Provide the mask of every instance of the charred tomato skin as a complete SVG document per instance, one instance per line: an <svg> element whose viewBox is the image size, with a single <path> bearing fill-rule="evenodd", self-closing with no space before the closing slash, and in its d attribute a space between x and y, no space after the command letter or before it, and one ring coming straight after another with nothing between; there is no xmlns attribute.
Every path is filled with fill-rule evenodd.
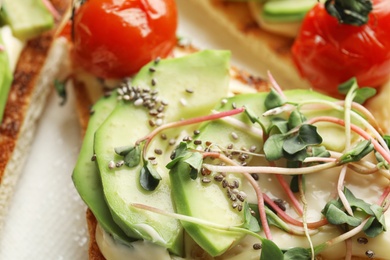
<svg viewBox="0 0 390 260"><path fill-rule="evenodd" d="M97 76L103 78L122 78L134 74L144 65L148 62L158 57L165 57L170 54L176 43L177 15L177 8L174 0L88 0L76 11L73 22L73 46L72 55L75 65L79 66Z"/></svg>
<svg viewBox="0 0 390 260"><path fill-rule="evenodd" d="M359 85L364 86L378 87L389 79L390 71L390 1L382 0L373 0L373 10L369 15L368 23L361 26L356 26L339 23L336 18L328 14L323 4L320 3L314 6L312 10L308 12L304 20L299 34L295 40L292 49L293 59L301 75L309 81L314 88L333 95L337 95L337 86L352 77L356 77Z"/></svg>

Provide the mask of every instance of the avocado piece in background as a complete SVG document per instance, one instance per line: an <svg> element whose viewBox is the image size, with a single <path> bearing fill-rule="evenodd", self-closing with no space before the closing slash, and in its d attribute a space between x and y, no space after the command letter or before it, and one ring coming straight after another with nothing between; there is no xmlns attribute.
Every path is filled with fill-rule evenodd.
<svg viewBox="0 0 390 260"><path fill-rule="evenodd" d="M108 167L110 161L118 162L124 158L115 153L115 148L132 145L139 139L151 132L154 128L150 123L151 118L149 109L130 102L119 102L113 111L96 132L94 147L103 187L104 195L114 220L128 236L148 240L165 247L174 254L181 255L183 250L183 230L178 220L145 210L138 209L130 204L134 203L143 204L166 211L174 212L174 206L172 202L168 172L165 166L170 160L170 153L174 147L168 141L157 136L150 145L146 158L154 156L157 163L154 167L162 178L155 190L148 191L141 187L139 179L142 163L131 168L126 166L115 168ZM186 118L208 114L218 101L228 93L230 52L224 51L210 51L206 50L179 58L162 60L158 62L151 62L140 71L132 81L132 85L141 90L146 89L151 92L155 89L160 100L168 102L163 113L163 121L166 123ZM164 133L171 137L177 137L182 130L195 128L191 126L172 130ZM155 148L164 151L161 155L155 154Z"/></svg>
<svg viewBox="0 0 390 260"><path fill-rule="evenodd" d="M2 18L1 20L10 25L11 28L15 37L25 40L32 38L38 35L47 30L51 29L54 25L54 19L52 15L45 6L41 0L2 0L2 3L0 15Z"/></svg>
<svg viewBox="0 0 390 260"><path fill-rule="evenodd" d="M13 79L13 75L10 68L8 54L5 49L1 50L0 51L0 67L2 68L0 71L0 123L2 122L5 106L7 101L10 88ZM4 46L3 45L2 34L0 32L0 45Z"/></svg>

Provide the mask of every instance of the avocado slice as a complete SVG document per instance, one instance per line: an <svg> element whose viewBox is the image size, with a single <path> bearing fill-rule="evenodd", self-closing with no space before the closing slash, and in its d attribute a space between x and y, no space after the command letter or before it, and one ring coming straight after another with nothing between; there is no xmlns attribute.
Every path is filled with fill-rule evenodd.
<svg viewBox="0 0 390 260"><path fill-rule="evenodd" d="M93 213L101 227L115 239L125 244L128 244L135 240L127 236L113 220L111 214L104 197L99 171L97 165L92 159L94 153L93 148L94 134L107 117L114 109L117 103L117 97L116 93L112 93L109 97L104 97L97 101L92 108L93 114L91 114L81 148L72 176L73 182L80 196Z"/></svg>
<svg viewBox="0 0 390 260"><path fill-rule="evenodd" d="M41 0L3 0L2 2L1 11L0 15L5 23L9 24L12 30L15 37L19 38L24 40L32 38L36 36L49 29L53 28L54 24L54 19L52 15L45 6Z"/></svg>
<svg viewBox="0 0 390 260"><path fill-rule="evenodd" d="M286 0L277 0L275 1L269 1L265 2L263 6L263 10L261 14L265 21L276 22L288 22L301 21L309 10L318 2L314 0L302 0L298 1Z"/></svg>
<svg viewBox="0 0 390 260"><path fill-rule="evenodd" d="M0 51L0 62L2 69L0 72L0 124L2 121L5 107L8 97L9 92L13 78L13 76L10 68L8 55L6 51L4 50ZM0 45L3 45L3 42L2 37L0 32Z"/></svg>
<svg viewBox="0 0 390 260"><path fill-rule="evenodd" d="M140 138L152 131L153 127L150 123L150 111L143 106L139 106L135 103L120 102L95 133L94 147L102 183L104 195L114 220L128 236L148 240L168 248L172 253L180 255L183 249L182 227L177 220L148 211L135 208L132 203L143 204L166 211L174 212L174 206L171 198L168 171L165 166L169 161L169 155L173 147L165 140L158 138L152 142L146 157L155 156L157 164L156 169L162 179L154 191L147 191L139 185L139 177L142 163L132 168L125 166L113 169L108 166L110 161L119 161L123 158L115 153L115 148L132 145ZM133 80L132 85L144 90L153 91L158 91L158 99L170 102L165 107L163 121L168 122L177 121L184 118L208 114L218 100L227 95L229 79L229 63L230 53L226 51L211 51L207 50L179 58L151 62L142 69ZM174 129L166 134L175 137L182 129ZM166 152L161 155L157 155L152 151L160 149Z"/></svg>

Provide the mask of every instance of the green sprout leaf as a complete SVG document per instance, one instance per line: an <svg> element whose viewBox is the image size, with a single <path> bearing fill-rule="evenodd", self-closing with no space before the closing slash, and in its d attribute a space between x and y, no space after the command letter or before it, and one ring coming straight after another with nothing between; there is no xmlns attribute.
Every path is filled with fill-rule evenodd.
<svg viewBox="0 0 390 260"><path fill-rule="evenodd" d="M277 160L283 157L284 156L283 151L283 145L284 141L286 138L286 136L282 134L274 134L276 135L271 135L266 141L264 144L264 152L267 159L267 160L272 161Z"/></svg>
<svg viewBox="0 0 390 260"><path fill-rule="evenodd" d="M353 77L348 80L340 84L339 84L338 88L338 92L345 95L352 89L356 89L358 88L357 81L355 77Z"/></svg>
<svg viewBox="0 0 390 260"><path fill-rule="evenodd" d="M361 222L361 220L355 217L353 217L349 215L341 209L342 205L340 207L340 203L334 200L333 200L329 202L328 202L322 212L324 216L325 216L329 223L336 225L347 224L351 226L358 226Z"/></svg>
<svg viewBox="0 0 390 260"><path fill-rule="evenodd" d="M190 176L190 178L194 180L197 178L203 162L203 155L197 152L191 152L188 148L186 143L182 142L181 142L176 150L175 149L174 157L171 162L166 165L167 168L172 170L172 169L176 167L180 168L179 172L187 172Z"/></svg>
<svg viewBox="0 0 390 260"><path fill-rule="evenodd" d="M276 90L272 89L271 90L267 95L264 103L267 110L282 106L284 103L285 105L285 101L283 98Z"/></svg>
<svg viewBox="0 0 390 260"><path fill-rule="evenodd" d="M286 140L283 145L283 150L289 154L294 154L302 150L311 145L316 145L322 143L322 139L320 135L318 134L316 126L305 124L300 127L300 128L298 132L298 135L294 136L291 137Z"/></svg>
<svg viewBox="0 0 390 260"><path fill-rule="evenodd" d="M125 165L131 168L136 166L140 164L141 158L141 150L139 146L137 145L135 146L127 146L119 147L115 148L115 152L119 155L124 157L124 161Z"/></svg>
<svg viewBox="0 0 390 260"><path fill-rule="evenodd" d="M276 117L271 120L271 124L268 129L268 133L279 134L286 134L289 130L288 121L282 118Z"/></svg>
<svg viewBox="0 0 390 260"><path fill-rule="evenodd" d="M156 170L150 163L146 163L141 169L140 174L140 183L141 187L148 191L152 191L155 190L159 183L161 179L161 177Z"/></svg>
<svg viewBox="0 0 390 260"><path fill-rule="evenodd" d="M314 157L322 157L327 158L331 156L328 150L323 146L313 146L311 152L311 156Z"/></svg>
<svg viewBox="0 0 390 260"><path fill-rule="evenodd" d="M260 232L260 228L259 223L255 217L253 216L252 216L249 205L246 201L243 206L244 217L245 221L243 225L243 228L245 228L255 233Z"/></svg>
<svg viewBox="0 0 390 260"><path fill-rule="evenodd" d="M363 228L365 234L370 237L375 237L380 234L384 231L386 231L386 226L383 207L379 206L379 205L374 204L370 207L374 215L368 220L368 221Z"/></svg>
<svg viewBox="0 0 390 260"><path fill-rule="evenodd" d="M307 120L305 116L297 110L294 110L290 115L288 122L289 129L292 129L300 125L301 125Z"/></svg>
<svg viewBox="0 0 390 260"><path fill-rule="evenodd" d="M372 144L369 140L364 140L360 142L354 147L349 151L341 156L339 159L339 165L351 162L359 161L360 160L368 154L374 150L374 146Z"/></svg>
<svg viewBox="0 0 390 260"><path fill-rule="evenodd" d="M311 259L311 254L308 249L297 247L287 250L284 254L284 256L283 260L307 260Z"/></svg>
<svg viewBox="0 0 390 260"><path fill-rule="evenodd" d="M347 200L351 207L352 208L358 208L362 210L367 214L369 215L373 215L374 214L372 210L371 209L371 205L363 200L355 197L353 193L347 188L345 187L344 189L344 193Z"/></svg>
<svg viewBox="0 0 390 260"><path fill-rule="evenodd" d="M265 127L262 122L261 122L259 118L250 108L245 106L245 113L253 124L258 123L264 131Z"/></svg>
<svg viewBox="0 0 390 260"><path fill-rule="evenodd" d="M376 95L377 92L376 89L368 87L363 87L356 90L356 95L353 101L358 103L361 104L362 104L367 100L372 97Z"/></svg>
<svg viewBox="0 0 390 260"><path fill-rule="evenodd" d="M260 258L260 260L270 260L268 259L277 260L283 260L284 258L283 253L280 249L275 243L270 240L266 239L265 239L263 240L262 241L262 250Z"/></svg>

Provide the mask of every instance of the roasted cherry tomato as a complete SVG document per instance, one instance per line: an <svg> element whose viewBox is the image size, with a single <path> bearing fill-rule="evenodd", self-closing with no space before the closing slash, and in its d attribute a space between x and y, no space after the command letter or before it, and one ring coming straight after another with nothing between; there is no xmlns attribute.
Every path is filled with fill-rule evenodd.
<svg viewBox="0 0 390 260"><path fill-rule="evenodd" d="M165 57L169 55L176 43L177 13L176 5L174 0L88 0L77 10L74 18L73 31L74 39L73 54L74 62L95 75L104 78L120 78L132 75L148 62L158 57Z"/></svg>
<svg viewBox="0 0 390 260"><path fill-rule="evenodd" d="M303 22L300 33L296 39L292 48L293 58L302 76L310 81L313 87L324 91L331 94L337 94L337 85L355 76L360 86L367 86L376 87L382 84L389 78L390 72L390 0L372 0L373 8L368 17L368 21L365 25L358 26L340 23L336 18L330 15L324 7L324 4L319 3L308 13Z"/></svg>

